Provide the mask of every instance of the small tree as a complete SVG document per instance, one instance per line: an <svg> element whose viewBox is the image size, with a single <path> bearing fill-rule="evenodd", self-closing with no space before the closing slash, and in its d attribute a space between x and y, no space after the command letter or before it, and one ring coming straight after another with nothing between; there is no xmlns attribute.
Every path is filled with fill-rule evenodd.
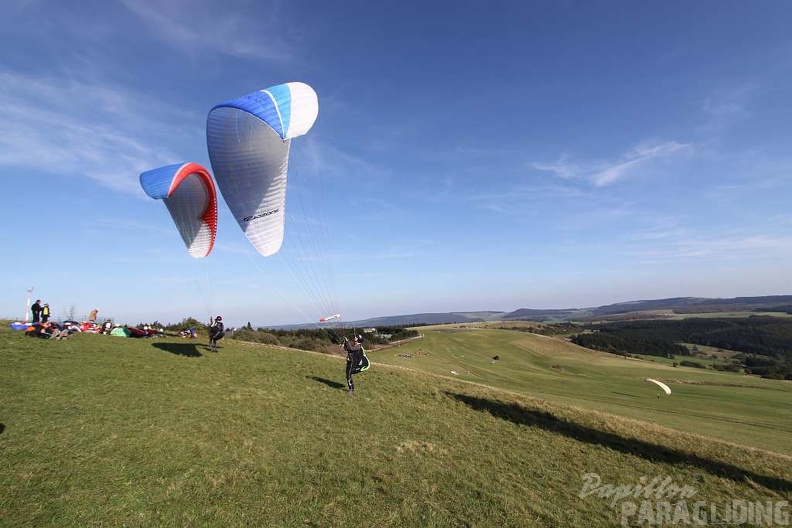
<svg viewBox="0 0 792 528"><path fill-rule="evenodd" d="M67 320L76 320L75 318L76 312L76 308L74 304L72 304L68 310L64 310L65 318Z"/></svg>

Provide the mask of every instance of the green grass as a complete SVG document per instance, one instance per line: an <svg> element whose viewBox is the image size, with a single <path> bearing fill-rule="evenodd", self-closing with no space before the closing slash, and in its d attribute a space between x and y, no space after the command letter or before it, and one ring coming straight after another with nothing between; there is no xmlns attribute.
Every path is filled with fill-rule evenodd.
<svg viewBox="0 0 792 528"><path fill-rule="evenodd" d="M644 361L655 362L663 365L672 366L683 361L689 361L697 363L705 367L713 367L717 365L724 366L732 364L732 362L728 360L728 356L724 355L717 359L699 353L699 354L688 356L677 355L672 358L638 354L633 356ZM736 373L729 371L720 371L723 372L728 372L735 375L745 375L742 372Z"/></svg>
<svg viewBox="0 0 792 528"><path fill-rule="evenodd" d="M696 499L720 504L728 500L777 501L790 498L790 456L718 441L710 438L594 410L591 401L574 396L571 386L579 382L583 391L597 386L596 371L613 376L620 392L641 396L649 422L661 404L701 397L692 383L675 387L674 397L659 401L639 378L658 366L636 368L607 357L594 361L574 359L581 351L565 346L550 358L538 338L501 330L491 335L427 332L426 338L401 348L432 352L417 359L444 376L385 366L385 358L401 365L395 349L372 352L372 370L356 376L357 395L345 394L342 358L225 340L218 355L206 351L203 344L174 338L140 340L81 334L64 341L49 342L2 329L0 335L0 526L611 526L619 524L618 509L596 494L579 498L585 473L598 473L604 484L629 485L644 477L665 476L696 489ZM709 413L728 415L735 399L726 392L706 394L713 399ZM474 372L469 379L508 390L467 383L448 374L450 358ZM502 361L494 365L475 355L517 341L501 352ZM779 393L788 406L789 391L759 390L763 383L752 379L751 393Z"/></svg>
<svg viewBox="0 0 792 528"><path fill-rule="evenodd" d="M733 357L741 354L741 352L698 344L690 343L680 343L688 348L694 356L692 357L701 358L706 357L717 358L718 360L725 361L732 359Z"/></svg>
<svg viewBox="0 0 792 528"><path fill-rule="evenodd" d="M678 363L682 361L689 361L698 363L704 366L723 365L729 364L727 361L720 360L716 360L709 358L705 358L697 356L676 356L673 358L668 358L656 356L638 354L638 355L633 356L644 361L655 362L664 365L671 366L675 363Z"/></svg>
<svg viewBox="0 0 792 528"><path fill-rule="evenodd" d="M491 329L477 324L422 328L424 337L396 347L369 354L374 360L494 387L590 409L609 412L723 440L792 455L792 383L691 367L671 367L672 362L630 359L611 354L584 349L563 340L521 332ZM666 398L655 385L645 382L646 377L658 379L671 385L673 394ZM491 361L496 354L500 361Z"/></svg>

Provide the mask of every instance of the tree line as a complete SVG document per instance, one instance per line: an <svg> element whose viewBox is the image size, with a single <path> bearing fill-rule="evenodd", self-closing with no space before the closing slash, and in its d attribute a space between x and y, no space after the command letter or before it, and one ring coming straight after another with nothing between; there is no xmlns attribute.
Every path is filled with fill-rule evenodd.
<svg viewBox="0 0 792 528"><path fill-rule="evenodd" d="M419 336L418 332L406 326L398 326L378 327L375 332L364 332L360 329L350 328L337 328L327 327L307 329L270 329L262 327L255 328L249 323L243 327L235 329L227 329L227 337L247 342L286 347L319 352L332 353L338 350L345 338L351 340L357 335L362 335L365 346L382 345ZM164 327L166 331L177 333L190 328L205 329L207 325L193 318L187 318L178 323Z"/></svg>
<svg viewBox="0 0 792 528"><path fill-rule="evenodd" d="M673 358L677 356L691 356L690 350L679 343L689 343L740 352L735 358L748 373L776 379L792 379L792 319L767 316L751 316L744 318L688 318L680 320L649 320L616 322L585 325L585 331L572 337L572 342L584 347L622 355L640 354Z"/></svg>

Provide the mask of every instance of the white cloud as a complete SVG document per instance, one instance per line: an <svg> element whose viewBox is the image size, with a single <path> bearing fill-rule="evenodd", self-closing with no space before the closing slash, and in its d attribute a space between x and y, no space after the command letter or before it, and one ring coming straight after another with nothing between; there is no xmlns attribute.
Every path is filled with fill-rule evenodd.
<svg viewBox="0 0 792 528"><path fill-rule="evenodd" d="M632 176L642 169L647 170L653 163L691 153L696 147L692 144L673 141L659 143L643 143L631 149L620 156L618 161L604 162L600 161L572 162L567 155L563 155L554 163L535 162L530 165L537 170L551 172L561 179L581 179L589 182L596 187L605 187Z"/></svg>
<svg viewBox="0 0 792 528"><path fill-rule="evenodd" d="M645 240L646 244L641 243L633 245L630 249L626 250L627 254L654 261L717 260L743 260L752 258L765 259L787 259L792 258L792 237L762 234L732 235L709 237L677 231L673 233L669 233L665 240Z"/></svg>
<svg viewBox="0 0 792 528"><path fill-rule="evenodd" d="M285 41L283 28L289 26L281 19L280 10L281 2L274 1L236 2L207 2L199 0L178 0L160 1L124 0L124 5L145 23L150 30L162 40L185 54L195 56L206 50L210 50L233 56L263 59L290 59L294 54L294 49ZM231 8L228 3L238 4Z"/></svg>
<svg viewBox="0 0 792 528"><path fill-rule="evenodd" d="M745 85L714 93L707 97L702 105L702 111L704 118L703 122L699 128L702 133L709 134L717 134L740 121L751 117L751 112L746 109L749 99L756 91L758 87L751 85Z"/></svg>
<svg viewBox="0 0 792 528"><path fill-rule="evenodd" d="M591 178L595 186L600 187L607 186L634 174L640 168L645 167L652 162L666 158L670 158L676 155L689 153L693 150L694 146L690 144L684 144L673 141L663 143L638 146L622 156L622 160L594 174Z"/></svg>
<svg viewBox="0 0 792 528"><path fill-rule="evenodd" d="M299 138L299 145L295 144L292 154L292 161L296 166L333 180L336 186L342 177L347 183L350 178L358 185L370 186L385 183L390 177L393 172L390 168L374 163L363 157L352 154L314 137Z"/></svg>
<svg viewBox="0 0 792 528"><path fill-rule="evenodd" d="M531 164L532 167L541 171L553 172L558 177L564 179L571 179L580 177L580 175L590 171L592 169L569 161L569 156L563 153L555 163L546 163L536 162Z"/></svg>
<svg viewBox="0 0 792 528"><path fill-rule="evenodd" d="M73 177L87 177L107 187L139 193L138 174L151 167L181 161L179 156L163 146L165 137L184 135L182 123L189 121L181 110L144 98L114 86L83 82L72 79L67 82L51 78L0 73L0 165L21 167Z"/></svg>

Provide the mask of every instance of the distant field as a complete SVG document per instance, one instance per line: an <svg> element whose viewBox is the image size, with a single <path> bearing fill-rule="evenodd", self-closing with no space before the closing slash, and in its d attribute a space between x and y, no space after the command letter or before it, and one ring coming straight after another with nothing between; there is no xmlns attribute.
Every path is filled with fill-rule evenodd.
<svg viewBox="0 0 792 528"><path fill-rule="evenodd" d="M398 348L371 351L372 369L356 376L357 394L348 397L344 387L344 358L226 340L216 355L202 342L175 338L133 339L82 334L57 342L28 338L3 326L0 339L0 527L118 526L155 527L347 526L352 527L608 527L620 525L634 500L607 495L607 489L626 489L658 479L693 491L695 500L717 508L737 500L772 508L792 496L790 444L790 385L627 360L582 350L562 341L503 330L424 329L425 337ZM671 382L674 395L657 399L658 388L642 380L648 374ZM666 497L654 494L648 507L660 509Z"/></svg>
<svg viewBox="0 0 792 528"><path fill-rule="evenodd" d="M729 350L725 350L714 347L690 343L680 343L688 348L691 352L691 356L677 356L670 358L648 355L638 355L639 358L648 361L670 366L681 361L692 361L706 366L719 365L727 365L732 363L728 360L741 352Z"/></svg>
<svg viewBox="0 0 792 528"><path fill-rule="evenodd" d="M694 357L699 358L708 357L714 359L727 360L740 353L736 351L692 343L681 343L684 345L696 355Z"/></svg>
<svg viewBox="0 0 792 528"><path fill-rule="evenodd" d="M618 414L712 437L792 455L792 383L689 367L672 367L673 360L638 360L585 349L560 339L514 331L488 329L485 324L421 328L424 338L406 343L400 347L371 354L374 360L578 406ZM664 381L672 387L672 396L658 398L659 389L644 380L649 377ZM501 359L496 362L491 359L497 355Z"/></svg>
<svg viewBox="0 0 792 528"><path fill-rule="evenodd" d="M679 364L680 361L689 361L698 363L704 366L709 366L717 364L727 364L728 362L718 359L704 358L696 356L685 357L683 356L679 356L672 359L668 358L648 355L637 355L637 358L644 361L655 362L664 365L671 366L675 363Z"/></svg>
<svg viewBox="0 0 792 528"><path fill-rule="evenodd" d="M696 313L672 314L672 319L681 319L694 317L709 318L729 317L740 318L745 318L753 316L766 316L781 317L785 318L792 317L792 315L785 312L767 312L745 311L737 311L733 312L714 312Z"/></svg>

